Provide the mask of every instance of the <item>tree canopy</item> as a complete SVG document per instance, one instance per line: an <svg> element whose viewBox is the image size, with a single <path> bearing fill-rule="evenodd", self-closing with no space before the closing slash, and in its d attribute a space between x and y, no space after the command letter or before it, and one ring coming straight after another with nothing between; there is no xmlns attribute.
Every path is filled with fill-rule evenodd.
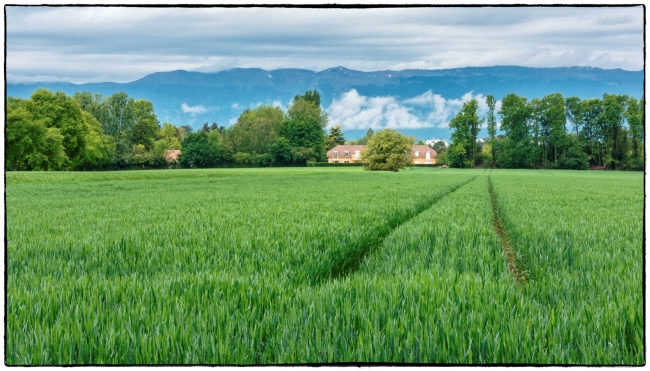
<svg viewBox="0 0 650 371"><path fill-rule="evenodd" d="M411 149L414 138L402 134L392 129L384 129L371 136L366 147L362 152L361 155L364 160L364 167L368 170L379 170L392 171L396 172L403 168L412 166Z"/></svg>

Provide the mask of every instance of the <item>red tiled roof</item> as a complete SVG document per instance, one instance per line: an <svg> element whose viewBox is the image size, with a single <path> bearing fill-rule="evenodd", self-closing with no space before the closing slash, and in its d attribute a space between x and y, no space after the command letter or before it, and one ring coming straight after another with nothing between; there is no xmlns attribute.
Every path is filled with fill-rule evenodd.
<svg viewBox="0 0 650 371"><path fill-rule="evenodd" d="M333 157L333 153L335 150L338 151L338 157L345 157L344 153L346 150L350 152L349 156L352 156L355 152L357 150L363 151L366 146L364 145L338 145L333 148L327 152L327 158ZM425 145L412 145L411 155L415 158L415 150L419 151L419 155L418 158L426 158L426 151L430 151L430 158L437 158L437 152L429 146Z"/></svg>
<svg viewBox="0 0 650 371"><path fill-rule="evenodd" d="M349 157L353 156L356 150L362 151L364 150L366 146L364 145L338 145L328 151L327 152L327 157L333 157L333 153L335 150L338 151L338 156L341 157L345 157L344 154L346 150L349 151Z"/></svg>
<svg viewBox="0 0 650 371"><path fill-rule="evenodd" d="M432 158L436 158L437 156L437 152L433 149L430 147L426 145L413 145L412 148L412 156L415 157L415 150L419 151L419 156L416 157L421 158L426 158L426 151L430 151L430 157Z"/></svg>

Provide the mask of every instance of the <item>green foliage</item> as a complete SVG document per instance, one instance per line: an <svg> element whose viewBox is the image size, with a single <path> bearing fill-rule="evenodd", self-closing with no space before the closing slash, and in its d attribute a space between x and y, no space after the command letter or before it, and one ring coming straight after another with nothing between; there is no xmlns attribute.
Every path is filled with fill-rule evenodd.
<svg viewBox="0 0 650 371"><path fill-rule="evenodd" d="M583 106L579 97L568 97L565 101L566 117L567 121L571 123L575 131L575 135L578 136L580 127L583 125L583 112L582 110Z"/></svg>
<svg viewBox="0 0 650 371"><path fill-rule="evenodd" d="M445 152L439 152L437 157L436 160L436 164L444 165L448 165L449 163L448 155L448 151L443 151Z"/></svg>
<svg viewBox="0 0 650 371"><path fill-rule="evenodd" d="M466 151L462 143L457 141L452 143L448 152L448 162L451 167L460 168L465 166L466 156Z"/></svg>
<svg viewBox="0 0 650 371"><path fill-rule="evenodd" d="M233 148L236 152L245 152L253 154L262 154L269 153L269 148L277 139L280 127L286 119L284 112L280 108L269 105L262 105L252 110L246 109L239 117L236 123L230 129L228 136L232 144Z"/></svg>
<svg viewBox="0 0 650 371"><path fill-rule="evenodd" d="M17 102L13 104L9 101L7 108L5 134L5 168L15 170L27 166L27 159L40 151L44 144L46 129L42 122L34 120L32 115L21 103Z"/></svg>
<svg viewBox="0 0 650 371"><path fill-rule="evenodd" d="M588 170L589 167L587 154L584 151L579 141L573 139L573 143L568 149L565 155L563 155L558 163L558 167L562 169L577 170Z"/></svg>
<svg viewBox="0 0 650 371"><path fill-rule="evenodd" d="M182 149L181 141L184 140L187 135L182 132L183 128L177 128L173 125L167 122L164 122L159 130L157 134L157 138L164 140L168 143L168 149ZM180 138L182 133L183 138Z"/></svg>
<svg viewBox="0 0 650 371"><path fill-rule="evenodd" d="M280 166L293 164L293 158L294 154L293 148L290 141L283 137L279 137L277 141L270 147L270 153L273 159L273 163Z"/></svg>
<svg viewBox="0 0 650 371"><path fill-rule="evenodd" d="M62 142L67 160L65 166L72 167L78 164L82 159L83 153L85 146L85 139L88 134L89 129L83 118L82 111L78 103L73 99L67 96L62 92L53 93L45 89L38 89L32 95L30 99L25 102L27 108L32 115L34 120L41 121L46 128L56 128L62 137ZM52 132L50 136L50 142L53 146L58 141L56 133Z"/></svg>
<svg viewBox="0 0 650 371"><path fill-rule="evenodd" d="M336 125L338 126L330 128L330 133L327 138L326 141L326 150L329 150L335 147L336 145L345 144L346 142L345 138L340 126Z"/></svg>
<svg viewBox="0 0 650 371"><path fill-rule="evenodd" d="M208 135L205 131L201 130L188 135L183 142L183 149L178 159L180 165L184 167L193 167L198 168L211 167L217 165L220 161L220 157L219 148L211 144L209 140Z"/></svg>
<svg viewBox="0 0 650 371"><path fill-rule="evenodd" d="M133 102L133 116L134 122L132 128L131 140L133 144L142 144L148 151L152 148L160 128L158 124L157 118L154 112L154 108L152 103L146 100L141 99Z"/></svg>
<svg viewBox="0 0 650 371"><path fill-rule="evenodd" d="M439 155L443 152L447 150L447 148L444 141L438 141L434 143L432 147L438 154Z"/></svg>
<svg viewBox="0 0 650 371"><path fill-rule="evenodd" d="M378 132L371 137L364 151L362 151L361 156L364 160L364 167L368 170L381 170L398 172L401 169L412 166L411 151L411 145L413 138L404 135L392 129L385 129Z"/></svg>
<svg viewBox="0 0 650 371"><path fill-rule="evenodd" d="M505 136L508 140L503 142L503 149L501 152L501 162L500 166L519 168L525 168L530 167L532 162L531 153L530 122L532 118L532 107L528 104L526 98L520 97L513 93L503 98L501 108L498 113L502 116L501 129L505 132Z"/></svg>
<svg viewBox="0 0 650 371"><path fill-rule="evenodd" d="M459 164L463 164L467 167L473 167L475 163L475 156L477 152L477 137L480 127L484 120L478 118L478 102L474 99L464 103L461 109L455 117L449 122L449 128L455 130L451 135L452 146L450 150L454 152L450 154L450 164L457 168ZM469 166L466 166L466 162L469 162ZM463 150L460 150L461 146Z"/></svg>
<svg viewBox="0 0 650 371"><path fill-rule="evenodd" d="M290 148L291 156L291 163L304 165L308 162L323 160L326 158L324 129L328 122L327 113L320 108L318 94L309 91L303 96L296 96L288 110L288 119L284 121L280 127L279 136L283 139L281 143L274 147L271 151L274 162L287 164L288 152L288 148ZM279 138L277 142L281 142Z"/></svg>
<svg viewBox="0 0 650 371"><path fill-rule="evenodd" d="M140 165L143 169L145 166L145 164L150 164L153 160L153 153L147 150L144 144L136 144L131 148L132 159L133 163Z"/></svg>

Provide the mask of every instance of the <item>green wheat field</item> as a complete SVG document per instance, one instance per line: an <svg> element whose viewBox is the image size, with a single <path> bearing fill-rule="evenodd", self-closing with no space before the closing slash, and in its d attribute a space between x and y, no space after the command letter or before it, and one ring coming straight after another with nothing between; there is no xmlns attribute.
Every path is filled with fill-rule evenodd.
<svg viewBox="0 0 650 371"><path fill-rule="evenodd" d="M292 364L354 362L413 363L644 364L643 277L643 246L644 178L642 173L590 171L409 169L398 173L370 172L352 168L328 168L164 170L91 173L57 172L6 172L6 365L128 364Z"/></svg>

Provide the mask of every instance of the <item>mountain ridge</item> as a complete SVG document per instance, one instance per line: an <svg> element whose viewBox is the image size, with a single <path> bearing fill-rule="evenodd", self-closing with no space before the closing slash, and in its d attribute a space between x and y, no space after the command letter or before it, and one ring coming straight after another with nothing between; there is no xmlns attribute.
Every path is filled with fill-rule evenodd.
<svg viewBox="0 0 650 371"><path fill-rule="evenodd" d="M509 93L516 93L530 99L559 91L565 96L578 96L582 98L602 97L602 93L625 94L638 98L643 97L644 72L581 66L540 68L516 66L469 67L429 70L418 69L371 71L358 71L338 66L319 71L287 68L268 70L257 68L236 68L215 72L204 72L181 70L152 73L131 82L101 82L77 84L66 82L6 83L7 95L28 98L35 89L41 87L73 94L77 91L87 91L108 95L122 91L137 99L143 98L152 101L160 121L168 121L178 125L190 125L198 129L204 122L216 122L227 126L234 121L244 109L253 107L258 104L278 104L286 107L294 96L316 88L321 94L321 105L327 109L334 101L353 89L362 97L392 97L398 100L412 98L430 91L447 99L459 99L467 93L493 95L499 100ZM405 132L422 137L448 135L448 129L431 128ZM202 106L206 109L204 113L182 109L183 104L193 107ZM361 136L364 129L351 130L349 138ZM412 108L413 113L427 115L425 111Z"/></svg>

